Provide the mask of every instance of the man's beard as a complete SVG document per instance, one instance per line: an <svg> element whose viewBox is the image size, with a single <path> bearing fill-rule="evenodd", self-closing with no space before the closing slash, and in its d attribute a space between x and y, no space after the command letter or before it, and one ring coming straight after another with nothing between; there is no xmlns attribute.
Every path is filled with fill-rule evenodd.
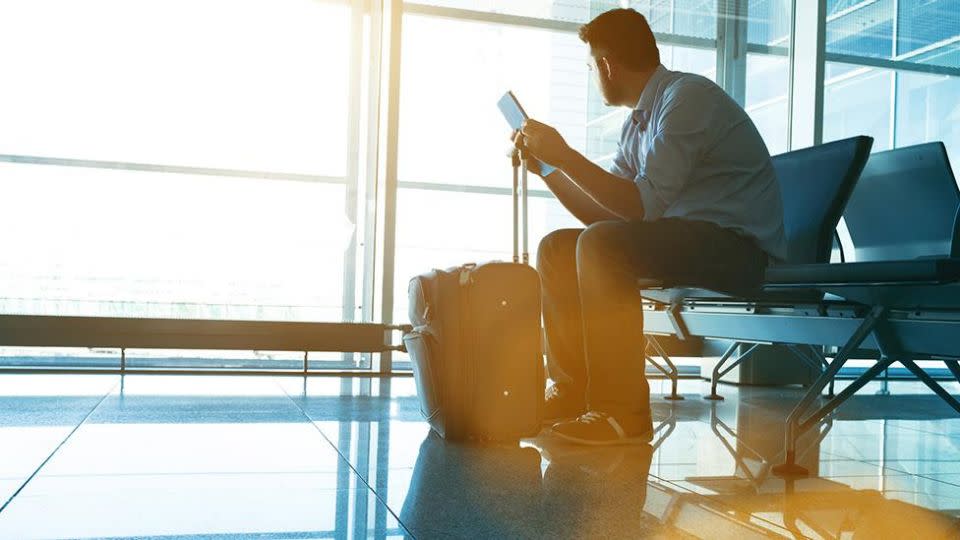
<svg viewBox="0 0 960 540"><path fill-rule="evenodd" d="M620 105L622 100L622 93L620 87L608 79L600 79L599 81L601 89L601 92L607 105L612 106Z"/></svg>

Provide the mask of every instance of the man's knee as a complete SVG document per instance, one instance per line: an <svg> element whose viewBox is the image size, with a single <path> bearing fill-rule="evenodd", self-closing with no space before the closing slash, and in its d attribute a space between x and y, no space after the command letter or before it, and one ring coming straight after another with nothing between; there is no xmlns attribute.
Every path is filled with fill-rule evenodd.
<svg viewBox="0 0 960 540"><path fill-rule="evenodd" d="M559 229L551 232L542 239L539 244L537 256L537 268L542 272L548 269L550 265L554 265L560 263L563 259L568 259L571 264L576 260L574 259L578 236L582 233L582 229Z"/></svg>
<svg viewBox="0 0 960 540"><path fill-rule="evenodd" d="M630 223L622 221L601 221L591 225L580 234L577 243L577 258L587 257L591 258L598 257L606 257L624 253L633 239L630 232L634 227Z"/></svg>

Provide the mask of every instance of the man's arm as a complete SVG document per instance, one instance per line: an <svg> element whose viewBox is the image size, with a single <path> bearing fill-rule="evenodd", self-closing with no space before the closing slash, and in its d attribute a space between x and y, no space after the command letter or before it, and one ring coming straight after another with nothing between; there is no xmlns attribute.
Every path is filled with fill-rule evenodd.
<svg viewBox="0 0 960 540"><path fill-rule="evenodd" d="M556 169L545 177L539 169L539 162L532 160L528 163L529 171L542 177L547 187L573 216L585 225L590 225L596 222L621 219L620 217L610 211L587 194L560 169ZM514 145L518 148L522 147L521 132L514 132L512 139Z"/></svg>
<svg viewBox="0 0 960 540"><path fill-rule="evenodd" d="M533 155L546 162L554 165L564 172L567 178L592 201L605 211L606 219L618 219L627 220L644 218L644 210L640 192L634 181L609 173L576 151L570 148L554 128L533 120L527 120L521 132L523 136L522 141Z"/></svg>
<svg viewBox="0 0 960 540"><path fill-rule="evenodd" d="M546 185L566 209L585 225L590 225L596 222L621 219L618 215L614 214L587 194L561 170L557 169L543 178Z"/></svg>
<svg viewBox="0 0 960 540"><path fill-rule="evenodd" d="M566 158L559 162L558 167L566 173L576 185L594 200L599 202L610 213L623 220L642 220L644 216L644 208L639 189L634 181L613 174L605 170L574 150L570 149Z"/></svg>

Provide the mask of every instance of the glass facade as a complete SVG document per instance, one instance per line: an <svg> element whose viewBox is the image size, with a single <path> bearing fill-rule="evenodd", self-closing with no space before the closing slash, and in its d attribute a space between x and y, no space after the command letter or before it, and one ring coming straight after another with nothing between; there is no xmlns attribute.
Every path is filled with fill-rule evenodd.
<svg viewBox="0 0 960 540"><path fill-rule="evenodd" d="M388 3L400 11L397 33L386 34L390 21L383 6L335 0L152 2L37 0L0 4L0 54L7 76L0 90L0 194L5 204L0 241L0 314L19 314L317 321L390 319L406 322L406 280L429 268L510 256L509 130L492 104L505 90L512 89L531 115L557 127L571 145L605 167L614 155L626 110L605 107L587 72L587 51L576 35L579 25L611 7L634 7L649 18L667 68L700 74L717 82L746 108L773 155L810 144L791 139L791 90L812 82L792 79L791 46L815 36L791 36L793 12L811 7L791 0L482 0L433 0ZM875 151L941 139L956 163L960 145L960 0L827 0L826 12L823 140L860 134L873 135ZM532 182L530 248L548 231L578 225L536 178ZM396 200L395 222L385 222L383 199ZM394 270L389 283L378 282L386 267Z"/></svg>
<svg viewBox="0 0 960 540"><path fill-rule="evenodd" d="M824 140L831 140L861 133L874 137L874 151L932 141L943 141L953 162L960 160L960 137L957 126L960 113L960 0L880 0L874 1L828 0L827 12Z"/></svg>
<svg viewBox="0 0 960 540"><path fill-rule="evenodd" d="M225 0L154 2L33 0L0 3L0 53L5 75L0 91L0 155L0 198L5 206L0 216L0 238L0 313L11 314L307 321L352 319L351 281L344 278L358 252L350 248L355 227L348 213L355 178L348 178L351 141L350 53L357 40L351 33L353 11L348 4L296 0L236 2Z"/></svg>

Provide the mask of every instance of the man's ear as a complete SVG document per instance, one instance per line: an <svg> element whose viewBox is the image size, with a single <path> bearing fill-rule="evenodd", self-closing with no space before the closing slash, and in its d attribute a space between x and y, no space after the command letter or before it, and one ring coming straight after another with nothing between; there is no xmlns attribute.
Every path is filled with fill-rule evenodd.
<svg viewBox="0 0 960 540"><path fill-rule="evenodd" d="M612 79L614 67L606 56L602 56L597 60L598 69L605 79Z"/></svg>

